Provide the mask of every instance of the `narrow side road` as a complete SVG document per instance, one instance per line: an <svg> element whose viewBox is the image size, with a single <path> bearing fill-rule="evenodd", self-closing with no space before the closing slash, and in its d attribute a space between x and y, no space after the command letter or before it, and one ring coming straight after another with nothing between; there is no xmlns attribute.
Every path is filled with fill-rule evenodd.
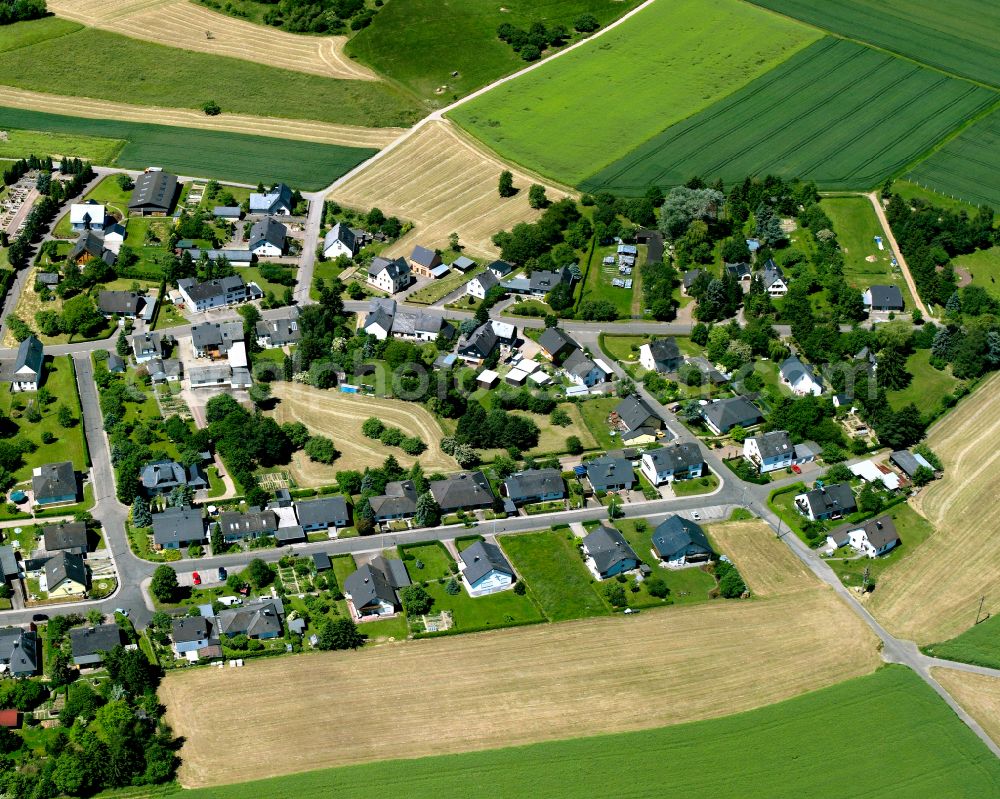
<svg viewBox="0 0 1000 799"><path fill-rule="evenodd" d="M916 285L906 261L899 247L876 191L865 195L871 203L882 227L894 257L899 265L904 278L916 306L926 319L932 317L919 295Z"/></svg>

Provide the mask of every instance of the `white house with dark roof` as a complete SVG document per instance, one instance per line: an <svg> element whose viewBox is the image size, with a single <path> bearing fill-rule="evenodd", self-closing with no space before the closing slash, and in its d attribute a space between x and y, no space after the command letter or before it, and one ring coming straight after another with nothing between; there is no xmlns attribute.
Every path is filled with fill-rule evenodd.
<svg viewBox="0 0 1000 799"><path fill-rule="evenodd" d="M206 311L218 307L224 307L245 302L248 298L248 289L242 277L238 275L216 279L199 283L193 278L185 278L178 281L178 289L189 311L193 313Z"/></svg>
<svg viewBox="0 0 1000 799"><path fill-rule="evenodd" d="M475 597L493 594L511 588L514 582L515 572L498 545L485 541L477 541L460 553L462 581L470 596Z"/></svg>
<svg viewBox="0 0 1000 799"><path fill-rule="evenodd" d="M86 668L94 668L100 666L103 662L105 655L117 646L124 645L125 641L120 627L115 623L111 623L87 627L74 628L70 630L70 637L72 657L75 665Z"/></svg>
<svg viewBox="0 0 1000 799"><path fill-rule="evenodd" d="M567 378L576 385L590 388L600 383L606 382L611 378L612 372L609 366L600 359L590 359L582 350L576 349L565 360L562 365L562 369Z"/></svg>
<svg viewBox="0 0 1000 799"><path fill-rule="evenodd" d="M643 453L640 464L640 470L653 485L657 486L670 482L700 477L704 469L704 459L698 444L693 442L673 443L658 449L649 450Z"/></svg>
<svg viewBox="0 0 1000 799"><path fill-rule="evenodd" d="M516 505L559 500L565 498L566 493L565 482L559 469L549 468L545 469L531 469L513 474L506 478L502 485L502 493Z"/></svg>
<svg viewBox="0 0 1000 799"><path fill-rule="evenodd" d="M165 549L178 549L196 544L202 544L206 538L205 522L200 508L182 507L173 507L152 515L153 538L156 545Z"/></svg>
<svg viewBox="0 0 1000 799"><path fill-rule="evenodd" d="M817 487L798 495L794 499L795 504L800 513L813 521L819 521L839 518L857 511L856 498L849 483L836 483Z"/></svg>
<svg viewBox="0 0 1000 799"><path fill-rule="evenodd" d="M212 625L210 619L200 616L183 616L172 620L172 632L173 650L176 656L180 657L209 647L212 636Z"/></svg>
<svg viewBox="0 0 1000 799"><path fill-rule="evenodd" d="M367 282L388 294L394 294L409 285L411 278L411 268L405 259L401 257L391 260L378 256L373 259L368 271Z"/></svg>
<svg viewBox="0 0 1000 799"><path fill-rule="evenodd" d="M132 349L133 355L137 363L143 363L155 358L162 358L164 351L163 345L167 339L161 332L146 332L130 336L129 341Z"/></svg>
<svg viewBox="0 0 1000 799"><path fill-rule="evenodd" d="M739 396L718 400L701 407L701 415L707 427L717 435L728 433L735 426L748 427L764 422L764 417L760 410L746 397Z"/></svg>
<svg viewBox="0 0 1000 799"><path fill-rule="evenodd" d="M279 183L270 190L262 193L254 192L249 195L249 214L262 214L282 216L290 216L293 210L293 192L285 183Z"/></svg>
<svg viewBox="0 0 1000 799"><path fill-rule="evenodd" d="M104 230L107 217L106 207L92 200L81 203L75 203L70 206L70 226L73 231L93 230L100 231Z"/></svg>
<svg viewBox="0 0 1000 799"><path fill-rule="evenodd" d="M14 677L24 678L33 676L39 673L42 661L42 644L36 632L18 627L2 627L0 631L0 673L4 673Z"/></svg>
<svg viewBox="0 0 1000 799"><path fill-rule="evenodd" d="M298 323L298 309L292 306L287 314L281 317L261 320L255 324L255 334L258 345L265 349L279 348L295 344L301 339L301 330Z"/></svg>
<svg viewBox="0 0 1000 799"><path fill-rule="evenodd" d="M347 502L343 496L328 496L316 499L297 501L295 507L298 523L306 533L313 532L326 532L348 526L350 518Z"/></svg>
<svg viewBox="0 0 1000 799"><path fill-rule="evenodd" d="M324 236L323 247L323 256L329 259L333 259L342 256L353 258L357 251L357 239L353 231L345 223L339 222Z"/></svg>
<svg viewBox="0 0 1000 799"><path fill-rule="evenodd" d="M770 297L784 297L788 291L788 281L780 267L772 259L768 259L762 270L758 273L765 290Z"/></svg>
<svg viewBox="0 0 1000 799"><path fill-rule="evenodd" d="M638 568L640 560L620 531L615 528L601 524L582 540L582 547L587 567L598 580L604 580Z"/></svg>
<svg viewBox="0 0 1000 799"><path fill-rule="evenodd" d="M556 363L562 362L566 358L575 350L580 349L579 344L561 328L555 327L550 327L545 329L539 338L538 343L544 355L550 360Z"/></svg>
<svg viewBox="0 0 1000 799"><path fill-rule="evenodd" d="M284 606L282 600L277 598L267 598L250 601L241 606L226 608L220 611L216 618L219 633L230 636L243 634L252 639L267 640L280 637L283 632L282 622L284 615Z"/></svg>
<svg viewBox="0 0 1000 799"><path fill-rule="evenodd" d="M287 227L271 217L267 217L253 224L248 239L248 250L259 258L268 257L279 257L283 255L286 249Z"/></svg>
<svg viewBox="0 0 1000 799"><path fill-rule="evenodd" d="M779 370L782 383L787 386L794 394L802 396L809 394L819 396L823 392L822 384L813 371L811 367L803 363L798 357L793 355L781 363Z"/></svg>
<svg viewBox="0 0 1000 799"><path fill-rule="evenodd" d="M343 591L348 601L348 607L355 621L362 621L372 618L382 618L393 615L402 608L398 592L411 584L405 565L401 560L389 559L379 555L350 575L344 580Z"/></svg>
<svg viewBox="0 0 1000 799"><path fill-rule="evenodd" d="M487 321L467 336L460 339L456 352L459 358L469 364L480 365L493 354L499 344L499 340L491 324Z"/></svg>
<svg viewBox="0 0 1000 799"><path fill-rule="evenodd" d="M862 295L863 303L866 311L880 311L884 312L893 311L900 312L904 310L904 302L902 294L898 286L892 285L871 285Z"/></svg>
<svg viewBox="0 0 1000 799"><path fill-rule="evenodd" d="M675 515L668 518L655 528L651 540L653 552L662 563L672 568L678 568L705 563L713 558L711 546L702 528L694 522L679 516Z"/></svg>
<svg viewBox="0 0 1000 799"><path fill-rule="evenodd" d="M44 347L36 335L32 334L19 344L16 356L9 372L4 370L3 381L9 383L12 392L37 391L43 380L44 358Z"/></svg>
<svg viewBox="0 0 1000 799"><path fill-rule="evenodd" d="M744 440L743 457L757 468L761 474L784 468L790 468L794 459L794 447L787 431L776 430L758 434Z"/></svg>
<svg viewBox="0 0 1000 799"><path fill-rule="evenodd" d="M499 279L491 272L487 270L472 278L466 285L466 293L471 296L478 299L484 299L486 295L491 289L499 284Z"/></svg>
<svg viewBox="0 0 1000 799"><path fill-rule="evenodd" d="M44 565L45 590L50 598L76 597L85 594L87 589L87 571L83 556L60 551L48 559Z"/></svg>
<svg viewBox="0 0 1000 799"><path fill-rule="evenodd" d="M641 346L639 352L639 361L642 368L660 373L669 373L676 372L682 365L684 361L675 338L669 337L654 340Z"/></svg>
<svg viewBox="0 0 1000 799"><path fill-rule="evenodd" d="M506 277L514 271L514 266L507 262L502 260L497 260L490 263L486 268L500 280Z"/></svg>
<svg viewBox="0 0 1000 799"><path fill-rule="evenodd" d="M636 481L631 461L623 457L606 455L590 461L585 464L586 473L589 481L594 491L599 492L630 490Z"/></svg>

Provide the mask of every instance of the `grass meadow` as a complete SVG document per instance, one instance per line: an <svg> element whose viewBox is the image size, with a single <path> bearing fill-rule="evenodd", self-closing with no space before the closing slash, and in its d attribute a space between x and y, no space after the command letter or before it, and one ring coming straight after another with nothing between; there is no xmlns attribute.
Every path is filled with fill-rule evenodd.
<svg viewBox="0 0 1000 799"><path fill-rule="evenodd" d="M930 363L931 350L923 349L915 352L907 358L906 369L914 377L908 386L902 389L886 392L891 405L897 409L913 403L926 412L936 409L944 396L952 391L960 381L952 375L950 365L943 370L935 369Z"/></svg>
<svg viewBox="0 0 1000 799"><path fill-rule="evenodd" d="M819 36L805 27L734 0L677 0L654 4L601 38L599 43L578 50L460 107L449 116L506 158L573 186L597 169L629 154L633 149L671 125L703 109L774 66Z"/></svg>
<svg viewBox="0 0 1000 799"><path fill-rule="evenodd" d="M231 58L168 47L93 28L83 28L67 33L62 20L49 18L16 26L17 32L4 32L0 49L0 74L5 85L58 95L80 96L144 105L199 109L203 103L213 99L227 112L330 122L360 126L387 127L412 124L421 112L408 95L384 82L331 79Z"/></svg>
<svg viewBox="0 0 1000 799"><path fill-rule="evenodd" d="M907 173L906 177L951 198L962 200L975 205L1000 205L1000 107L987 116L973 124Z"/></svg>
<svg viewBox="0 0 1000 799"><path fill-rule="evenodd" d="M1000 6L988 0L951 0L947 4L929 0L838 0L834 2L816 2L812 0L752 0L755 4L803 21L845 37L869 43L956 75L1000 87L1000 38L996 35L1000 25Z"/></svg>
<svg viewBox="0 0 1000 799"><path fill-rule="evenodd" d="M123 140L77 135L71 135L46 132L7 129L5 138L0 141L0 158L22 158L32 155L43 155L77 157L98 164L107 164L114 163L125 144Z"/></svg>
<svg viewBox="0 0 1000 799"><path fill-rule="evenodd" d="M992 668L1000 670L1000 615L993 615L950 640L925 646L922 650L928 655Z"/></svg>
<svg viewBox="0 0 1000 799"><path fill-rule="evenodd" d="M346 53L406 87L422 99L441 105L491 82L499 77L527 66L526 62L496 35L497 26L505 22L526 30L536 21L550 27L561 23L571 33L575 19L582 13L592 13L603 26L638 4L639 0L508 0L502 4L485 0L409 0L401 3L389 2L381 9L370 26L357 33L347 44ZM441 46L445 42L460 42L462 46Z"/></svg>
<svg viewBox="0 0 1000 799"><path fill-rule="evenodd" d="M781 796L842 796L850 785L863 786L866 796L912 797L915 785L926 796L991 796L1000 778L1000 763L919 677L902 666L887 666L874 673L755 710L709 720L645 730L452 755L388 761L309 772L248 783L183 791L184 799L235 799L249 795L283 799L325 799L334 792L344 799L379 799L390 794L419 799L467 795L470 774L475 774L482 795L507 799L606 797L610 792L639 799L675 794L690 799L714 799L722 794L759 799ZM887 767L884 748L871 746L873 740L892 741L891 767ZM153 796L169 795L152 788Z"/></svg>
<svg viewBox="0 0 1000 799"><path fill-rule="evenodd" d="M5 127L75 136L79 135L125 140L126 144L113 162L101 165L138 169L153 165L185 175L248 183L284 181L303 190L320 189L374 154L374 150L216 131L127 122L109 119L88 119L0 106L0 117Z"/></svg>
<svg viewBox="0 0 1000 799"><path fill-rule="evenodd" d="M995 297L1000 298L1000 256L1000 246L995 246L986 250L979 250L969 254L959 256L952 261L956 269L965 269L972 277L972 283L983 287Z"/></svg>
<svg viewBox="0 0 1000 799"><path fill-rule="evenodd" d="M816 181L823 190L869 188L914 162L960 124L997 101L997 93L849 41L827 38L801 51L776 68L707 109L665 130L580 184L587 191L607 190L623 194L642 194L649 185L669 186L684 183L693 175L732 182L749 174L770 173Z"/></svg>

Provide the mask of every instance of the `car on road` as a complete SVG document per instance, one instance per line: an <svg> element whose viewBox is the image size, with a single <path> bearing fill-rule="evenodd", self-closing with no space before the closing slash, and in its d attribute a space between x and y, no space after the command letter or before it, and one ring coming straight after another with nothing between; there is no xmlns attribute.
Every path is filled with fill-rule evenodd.
<svg viewBox="0 0 1000 799"><path fill-rule="evenodd" d="M796 474L801 474L801 469L797 464L793 464L791 467L792 471Z"/></svg>
<svg viewBox="0 0 1000 799"><path fill-rule="evenodd" d="M127 617L129 616L129 610L124 608L115 608L115 613Z"/></svg>
<svg viewBox="0 0 1000 799"><path fill-rule="evenodd" d="M202 582L200 574L196 571L192 573L192 581L195 586L200 585Z"/></svg>
<svg viewBox="0 0 1000 799"><path fill-rule="evenodd" d="M696 511L693 511L691 515L693 520L697 521L701 520L701 516L700 512Z"/></svg>
<svg viewBox="0 0 1000 799"><path fill-rule="evenodd" d="M32 619L33 622L44 622L49 620L49 615L42 613L36 613L38 614L33 614Z"/></svg>
<svg viewBox="0 0 1000 799"><path fill-rule="evenodd" d="M221 581L225 581L228 575L227 570L223 567L219 567L218 572L218 579Z"/></svg>

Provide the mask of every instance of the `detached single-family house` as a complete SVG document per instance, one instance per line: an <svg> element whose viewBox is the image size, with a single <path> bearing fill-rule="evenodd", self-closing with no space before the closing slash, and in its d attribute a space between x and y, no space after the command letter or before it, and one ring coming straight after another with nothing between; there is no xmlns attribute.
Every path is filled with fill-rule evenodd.
<svg viewBox="0 0 1000 799"><path fill-rule="evenodd" d="M282 600L275 598L251 600L242 606L226 608L220 611L217 617L218 634L230 636L244 635L252 639L266 640L280 637L283 633L282 624L284 613L284 606Z"/></svg>
<svg viewBox="0 0 1000 799"><path fill-rule="evenodd" d="M625 458L607 455L590 461L585 464L587 477L594 491L599 492L630 490L636 482L631 462Z"/></svg>
<svg viewBox="0 0 1000 799"><path fill-rule="evenodd" d="M559 500L564 498L566 494L565 483L559 469L550 468L546 469L532 469L512 474L503 481L503 494L516 505Z"/></svg>
<svg viewBox="0 0 1000 799"><path fill-rule="evenodd" d="M259 258L268 257L279 257L283 255L286 249L287 227L270 216L258 221L252 226L248 240L248 250Z"/></svg>
<svg viewBox="0 0 1000 799"><path fill-rule="evenodd" d="M784 297L788 291L788 281L780 267L772 259L768 259L763 269L759 274L762 283L769 296L774 297Z"/></svg>
<svg viewBox="0 0 1000 799"><path fill-rule="evenodd" d="M621 432L626 433L644 430L656 431L664 428L664 421L645 399L636 395L630 395L620 401L611 414L611 421Z"/></svg>
<svg viewBox="0 0 1000 799"><path fill-rule="evenodd" d="M259 346L265 349L280 348L298 343L301 338L301 330L298 324L298 312L294 308L288 315L278 318L261 320L256 323L255 328L256 339Z"/></svg>
<svg viewBox="0 0 1000 799"><path fill-rule="evenodd" d="M897 466L911 481L915 476L918 470L922 467L927 469L934 473L935 469L924 457L918 453L913 453L907 450L894 451L890 456L890 462Z"/></svg>
<svg viewBox="0 0 1000 799"><path fill-rule="evenodd" d="M794 447L787 431L778 430L762 433L744 440L743 457L755 466L761 474L792 466L794 455Z"/></svg>
<svg viewBox="0 0 1000 799"><path fill-rule="evenodd" d="M856 499L849 483L836 483L830 485L819 487L798 495L794 499L796 506L801 513L813 521L818 521L837 518L854 513L857 509Z"/></svg>
<svg viewBox="0 0 1000 799"><path fill-rule="evenodd" d="M71 651L74 664L81 667L91 668L99 666L103 661L104 655L116 647L125 644L121 629L115 622L91 627L74 628L70 630Z"/></svg>
<svg viewBox="0 0 1000 799"><path fill-rule="evenodd" d="M433 277L433 270L442 264L441 256L435 251L416 244L409 258L409 263L411 271L416 275L422 277Z"/></svg>
<svg viewBox="0 0 1000 799"><path fill-rule="evenodd" d="M424 310L397 310L392 319L391 332L392 337L409 339L424 342L434 341L442 335L449 339L454 338L455 330L449 321L440 315Z"/></svg>
<svg viewBox="0 0 1000 799"><path fill-rule="evenodd" d="M87 573L84 558L80 555L58 552L47 560L44 565L44 570L46 582L46 590L50 598L74 597L85 594L87 587Z"/></svg>
<svg viewBox="0 0 1000 799"><path fill-rule="evenodd" d="M696 523L680 516L675 515L668 518L655 528L652 537L652 548L657 557L666 565L674 568L708 562L713 558L713 552L703 529Z"/></svg>
<svg viewBox="0 0 1000 799"><path fill-rule="evenodd" d="M296 501L295 508L299 524L306 533L323 531L349 526L350 516L345 498L341 496L330 496L311 500Z"/></svg>
<svg viewBox="0 0 1000 799"><path fill-rule="evenodd" d="M167 493L180 486L189 486L195 490L206 489L209 485L199 466L195 463L186 468L175 461L159 460L145 465L140 476L140 480L144 494L151 497Z"/></svg>
<svg viewBox="0 0 1000 799"><path fill-rule="evenodd" d="M179 382L183 376L183 363L178 359L165 359L153 358L146 362L145 367L150 378L153 383L174 382Z"/></svg>
<svg viewBox="0 0 1000 799"><path fill-rule="evenodd" d="M172 209L178 185L178 179L175 175L161 171L143 173L137 177L135 183L128 206L129 215L152 216L167 216Z"/></svg>
<svg viewBox="0 0 1000 799"><path fill-rule="evenodd" d="M244 341L245 337L242 321L232 320L219 322L205 322L191 326L192 349L195 357L200 358L208 357L214 360L226 357L235 343Z"/></svg>
<svg viewBox="0 0 1000 799"><path fill-rule="evenodd" d="M241 276L235 275L229 277L214 279L206 282L200 283L193 278L185 278L178 281L178 289L189 311L193 313L245 302L249 296L247 286Z"/></svg>
<svg viewBox="0 0 1000 799"><path fill-rule="evenodd" d="M748 399L740 396L718 400L701 407L701 415L707 427L717 435L728 433L734 426L749 427L763 422L764 418L760 410Z"/></svg>
<svg viewBox="0 0 1000 799"><path fill-rule="evenodd" d="M704 468L704 461L699 445L693 442L669 444L661 448L647 451L642 456L640 469L653 486L658 486L664 483L700 477Z"/></svg>
<svg viewBox="0 0 1000 799"><path fill-rule="evenodd" d="M139 315L146 303L146 299L144 295L138 292L126 291L100 291L97 306L99 311L107 318L115 316L133 319Z"/></svg>
<svg viewBox="0 0 1000 799"><path fill-rule="evenodd" d="M32 483L32 489L35 503L39 505L50 505L77 501L79 492L76 473L72 463L67 461L39 466L33 470Z"/></svg>
<svg viewBox="0 0 1000 799"><path fill-rule="evenodd" d="M0 586L12 581L18 579L22 576L22 570L18 560L17 555L12 545L9 544L0 546Z"/></svg>
<svg viewBox="0 0 1000 799"><path fill-rule="evenodd" d="M166 340L163 334L158 332L148 332L133 335L128 339L134 356L137 363L141 364L154 358L162 358L164 354L164 344Z"/></svg>
<svg viewBox="0 0 1000 799"><path fill-rule="evenodd" d="M250 194L248 207L251 214L261 214L283 216L291 216L293 209L293 192L285 183L279 183L270 190L263 193L254 192Z"/></svg>
<svg viewBox="0 0 1000 799"><path fill-rule="evenodd" d="M548 327L539 338L538 343L544 355L551 361L555 363L561 363L572 353L580 348L576 341L560 328L556 327Z"/></svg>
<svg viewBox="0 0 1000 799"><path fill-rule="evenodd" d="M368 271L367 282L390 295L396 293L409 285L411 278L411 268L405 259L401 257L391 260L378 256L373 259Z"/></svg>
<svg viewBox="0 0 1000 799"><path fill-rule="evenodd" d="M363 324L363 331L379 340L383 341L391 335L393 323L396 311L396 301L390 298L374 298L370 301L369 310Z"/></svg>
<svg viewBox="0 0 1000 799"><path fill-rule="evenodd" d="M726 271L740 284L744 292L748 292L752 282L752 270L749 263L742 262L733 264L725 264Z"/></svg>
<svg viewBox="0 0 1000 799"><path fill-rule="evenodd" d="M900 312L904 310L904 301L899 287L892 285L873 285L862 294L863 303L866 311L893 311Z"/></svg>
<svg viewBox="0 0 1000 799"><path fill-rule="evenodd" d="M622 534L615 528L601 524L581 541L587 567L600 581L636 569L641 561Z"/></svg>
<svg viewBox="0 0 1000 799"><path fill-rule="evenodd" d="M507 262L502 260L495 260L486 267L494 276L501 280L506 277L514 271L514 266Z"/></svg>
<svg viewBox="0 0 1000 799"><path fill-rule="evenodd" d="M153 514L152 518L153 536L155 545L167 549L178 549L204 543L206 537L205 524L200 508L182 507L171 507L160 513Z"/></svg>
<svg viewBox="0 0 1000 799"><path fill-rule="evenodd" d="M877 557L900 545L901 541L892 518L887 515L875 519L871 519L861 524L844 524L828 534L827 543L830 548L849 546L862 555L872 558Z"/></svg>
<svg viewBox="0 0 1000 799"><path fill-rule="evenodd" d="M682 278L682 291L684 295L688 295L692 287L701 275L708 274L706 271L699 268L695 268L685 272Z"/></svg>
<svg viewBox="0 0 1000 799"><path fill-rule="evenodd" d="M80 233L79 237L67 255L67 260L78 265L84 265L96 259L102 260L111 267L116 261L116 256L114 252L105 246L104 240L102 235L93 231L88 230Z"/></svg>
<svg viewBox="0 0 1000 799"><path fill-rule="evenodd" d="M511 279L503 282L502 285L505 290L513 294L519 294L542 298L558 285L562 283L573 284L573 275L569 267L564 267L558 271L538 270L533 271L530 277Z"/></svg>
<svg viewBox="0 0 1000 799"><path fill-rule="evenodd" d="M672 373L677 371L683 363L683 357L680 352L677 342L673 337L657 339L641 346L639 360L642 367L648 370L660 373Z"/></svg>
<svg viewBox="0 0 1000 799"><path fill-rule="evenodd" d="M212 626L210 620L202 616L184 616L173 619L171 635L173 642L173 650L176 656L182 656L189 652L197 652L208 647L212 636Z"/></svg>
<svg viewBox="0 0 1000 799"><path fill-rule="evenodd" d="M342 256L353 258L358 250L357 239L352 230L345 223L339 222L324 236L323 247L324 258L333 259Z"/></svg>
<svg viewBox="0 0 1000 799"><path fill-rule="evenodd" d="M487 322L477 328L467 336L459 340L456 352L459 358L469 364L480 365L493 354L500 343L491 323Z"/></svg>
<svg viewBox="0 0 1000 799"><path fill-rule="evenodd" d="M488 481L482 471L477 470L447 476L446 480L430 481L430 491L444 514L462 510L471 510L492 507L496 499Z"/></svg>
<svg viewBox="0 0 1000 799"><path fill-rule="evenodd" d="M42 659L42 647L41 642L36 632L32 630L27 630L17 627L5 627L0 629L0 673L5 673L15 677L21 678L34 676L39 673Z"/></svg>
<svg viewBox="0 0 1000 799"><path fill-rule="evenodd" d="M92 200L81 203L75 203L70 206L70 226L73 231L93 230L100 231L104 230L107 217L106 207Z"/></svg>
<svg viewBox="0 0 1000 799"><path fill-rule="evenodd" d="M811 367L805 364L796 356L791 356L780 364L780 375L782 383L788 386L794 394L802 396L809 394L819 396L823 392L822 384L815 375Z"/></svg>
<svg viewBox="0 0 1000 799"><path fill-rule="evenodd" d="M484 299L486 295L491 289L499 284L499 279L491 272L487 270L474 277L467 283L466 290L467 294L478 299Z"/></svg>
<svg viewBox="0 0 1000 799"><path fill-rule="evenodd" d="M564 373L574 384L589 388L603 382L607 382L611 378L612 370L600 359L591 359L580 349L573 351L564 361L562 367Z"/></svg>
<svg viewBox="0 0 1000 799"><path fill-rule="evenodd" d="M410 518L414 516L416 512L417 491L412 480L396 481L387 483L383 495L376 496L369 498L369 503L373 513L374 521L379 522Z"/></svg>
<svg viewBox="0 0 1000 799"><path fill-rule="evenodd" d="M493 594L511 587L515 578L514 570L497 544L484 541L478 541L460 553L462 579L466 589L471 596L475 597Z"/></svg>
<svg viewBox="0 0 1000 799"><path fill-rule="evenodd" d="M44 347L37 337L32 334L19 344L16 356L9 372L4 371L4 382L10 383L11 392L32 391L37 391L42 383L44 363Z"/></svg>
<svg viewBox="0 0 1000 799"><path fill-rule="evenodd" d="M275 535L278 528L278 518L273 509L251 510L246 513L226 512L219 515L219 528L224 540L228 543Z"/></svg>
<svg viewBox="0 0 1000 799"><path fill-rule="evenodd" d="M343 590L353 617L359 621L373 617L384 617L393 615L402 608L398 591L412 584L402 560L390 559L378 555L344 580Z"/></svg>
<svg viewBox="0 0 1000 799"><path fill-rule="evenodd" d="M71 554L86 555L88 546L88 536L85 522L69 522L60 524L47 526L43 529L43 548L49 553L64 551Z"/></svg>

